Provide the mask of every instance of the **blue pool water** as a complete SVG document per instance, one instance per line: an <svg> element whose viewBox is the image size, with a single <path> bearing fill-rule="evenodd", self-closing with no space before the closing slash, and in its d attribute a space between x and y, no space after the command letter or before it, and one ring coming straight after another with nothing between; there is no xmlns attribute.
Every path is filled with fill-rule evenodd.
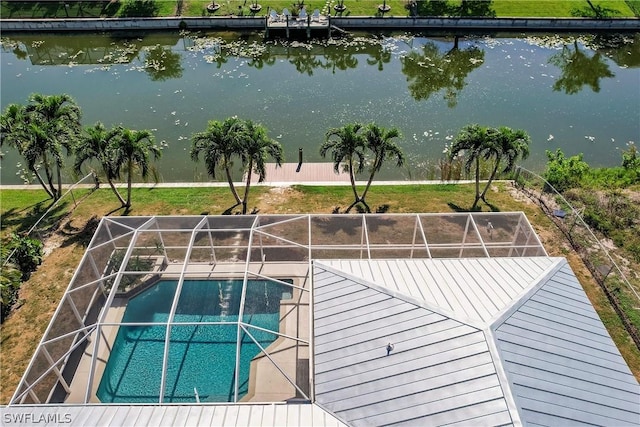
<svg viewBox="0 0 640 427"><path fill-rule="evenodd" d="M184 282L170 331L170 340L164 398L164 402L195 402L195 387L202 402L228 402L234 400L236 347L242 281L189 280ZM97 392L100 401L110 403L158 403L167 326L150 326L120 326ZM278 332L280 301L284 292L291 291L287 286L272 281L248 281L243 322ZM177 281L161 281L129 301L122 322L167 322L177 285ZM248 392L250 362L261 350L245 332L241 330L240 339L239 399ZM253 337L265 348L277 338L276 334L249 328ZM179 325L187 322L226 322L222 325Z"/></svg>

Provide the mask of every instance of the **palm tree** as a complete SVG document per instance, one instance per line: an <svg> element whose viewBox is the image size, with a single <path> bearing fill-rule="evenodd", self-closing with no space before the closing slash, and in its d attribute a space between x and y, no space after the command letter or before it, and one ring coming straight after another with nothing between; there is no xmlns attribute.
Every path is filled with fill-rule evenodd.
<svg viewBox="0 0 640 427"><path fill-rule="evenodd" d="M236 201L236 206L242 202L234 185L232 176L230 170L233 164L232 158L240 155L240 140L243 130L243 122L236 117L229 117L224 122L216 121L209 121L205 131L196 133L192 135L192 147L190 151L190 155L192 160L197 162L201 153L203 155L204 161L209 175L215 180L216 170L220 166L224 169L230 189Z"/></svg>
<svg viewBox="0 0 640 427"><path fill-rule="evenodd" d="M0 117L0 146L4 146L6 144L12 148L14 148L21 152L21 148L24 142L23 128L26 123L25 110L24 106L17 104L10 104L5 110Z"/></svg>
<svg viewBox="0 0 640 427"><path fill-rule="evenodd" d="M120 177L121 169L124 168L127 174L127 196L126 203L122 206L127 209L131 207L131 191L134 168L138 168L142 177L147 179L150 169L150 156L152 155L155 160L160 158L162 153L161 149L154 142L154 138L151 132L147 130L142 130L138 131L119 126L114 129L112 148L109 153L112 171L115 177Z"/></svg>
<svg viewBox="0 0 640 427"><path fill-rule="evenodd" d="M395 158L397 167L404 166L404 155L401 149L392 139L401 137L400 131L396 128L386 129L371 122L365 129L364 139L366 148L373 153L374 158L369 169L370 173L368 181L364 191L359 200L366 208L367 212L370 212L370 208L366 202L365 198L372 182L375 174L380 171L385 160Z"/></svg>
<svg viewBox="0 0 640 427"><path fill-rule="evenodd" d="M47 183L39 181L50 197L57 201L61 196L61 188L56 187L53 176L54 168L58 169L58 177L60 169L63 165L63 155L61 145L56 142L50 140L45 123L31 122L26 125L26 132L28 138L22 148L22 155L25 159L29 170L36 171L42 167ZM38 174L35 178L42 179Z"/></svg>
<svg viewBox="0 0 640 427"><path fill-rule="evenodd" d="M99 163L108 182L111 188L123 207L126 205L126 201L117 190L113 182L117 177L113 162L113 146L114 138L118 135L118 131L115 129L108 131L100 121L94 125L86 128L75 149L75 155L74 172L81 173L82 166L85 162L95 160Z"/></svg>
<svg viewBox="0 0 640 427"><path fill-rule="evenodd" d="M262 125L253 123L251 120L245 120L241 144L241 156L243 168L247 177L242 205L242 212L246 215L248 198L251 182L251 176L254 171L259 177L259 182L264 181L266 175L265 164L269 156L275 161L277 166L281 166L284 159L283 149L279 143L267 136L267 129Z"/></svg>
<svg viewBox="0 0 640 427"><path fill-rule="evenodd" d="M81 115L80 109L73 99L66 94L48 96L40 94L34 94L29 97L30 104L25 108L30 122L30 131L34 137L31 142L36 142L38 147L33 147L32 154L40 157L52 191L54 200L62 196L62 186L61 170L64 165L61 148L65 148L69 155L75 142L80 133L81 127L80 121ZM51 177L53 165L49 164L48 157L55 162L57 179L57 190L54 189Z"/></svg>
<svg viewBox="0 0 640 427"><path fill-rule="evenodd" d="M516 165L518 159L526 159L529 154L530 137L524 130L518 129L514 130L504 126L497 129L490 129L488 134L490 140L487 148L486 155L487 160L492 156L494 163L489 178L484 189L480 195L480 197L486 204L487 202L485 198L486 194L498 172L500 166L504 161L504 167L501 172L504 174L512 172Z"/></svg>
<svg viewBox="0 0 640 427"><path fill-rule="evenodd" d="M19 104L10 104L0 117L0 147L6 145L17 150L20 155L26 158L24 153L29 142L32 138L28 131L29 127L29 119L24 106ZM39 164L27 162L27 168L33 175L51 198L54 198L54 194L49 188L42 177L39 172Z"/></svg>
<svg viewBox="0 0 640 427"><path fill-rule="evenodd" d="M334 166L334 171L339 174L341 165L345 162L344 170L349 172L351 185L354 197L354 203L347 210L347 212L360 201L355 182L355 174L361 172L364 168L364 160L365 138L359 133L363 126L358 123L351 123L339 128L332 128L326 133L326 137L320 148L321 157L325 157L330 150Z"/></svg>
<svg viewBox="0 0 640 427"><path fill-rule="evenodd" d="M454 160L459 154L463 154L466 158L465 165L465 172L470 173L472 169L475 169L475 186L476 190L475 199L473 204L470 210L475 210L480 199L480 159L486 156L486 152L489 147L490 138L489 137L489 129L476 124L471 124L464 127L460 132L454 141L449 151L450 160Z"/></svg>
<svg viewBox="0 0 640 427"><path fill-rule="evenodd" d="M64 165L62 151L64 147L69 153L80 132L80 109L70 96L65 94L48 96L37 94L29 96L29 104L23 106L16 104L9 105L5 110L0 118L1 130L0 146L6 144L14 148L25 158L27 166L50 197L57 200L62 194L62 187L61 170ZM57 187L53 176L55 167L57 174ZM40 173L39 169L44 171L44 179Z"/></svg>

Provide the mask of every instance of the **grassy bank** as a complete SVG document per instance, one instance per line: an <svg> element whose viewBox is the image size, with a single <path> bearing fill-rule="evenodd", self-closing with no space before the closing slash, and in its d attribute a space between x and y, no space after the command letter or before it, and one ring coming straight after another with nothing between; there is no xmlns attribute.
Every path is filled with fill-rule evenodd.
<svg viewBox="0 0 640 427"><path fill-rule="evenodd" d="M6 403L15 389L38 343L84 252L84 248L92 236L92 230L85 227L91 218L123 214L109 189L101 189L89 194L78 194L76 199L81 201L71 213L65 216L65 212L73 207L73 200L68 200L55 214L57 231L46 240L46 247L49 252L41 266L21 288L18 307L2 326L2 361L0 373L0 403ZM633 344L599 286L595 283L577 255L573 253L553 223L527 198L515 192L509 184L499 182L488 197L493 207L482 206L483 211L524 211L551 256L566 256L606 326L635 375L640 379L640 352ZM473 199L474 185L398 186L373 187L369 200L372 209L381 208L391 213L410 212L448 212L467 209ZM133 189L133 207L128 215L221 214L233 204L228 188ZM317 187L296 186L279 188L259 187L253 188L249 206L263 213L330 213L337 208L342 210L351 203L351 190L347 187ZM0 194L2 222L2 233L27 229L47 206L43 191L2 190Z"/></svg>
<svg viewBox="0 0 640 427"><path fill-rule="evenodd" d="M211 4L211 0L160 0L149 2L143 7L127 7L127 1L114 2L104 1L86 2L74 1L58 2L8 1L0 1L0 13L3 18L40 18L115 17L134 14L138 16L208 16L207 5ZM611 17L634 17L634 9L640 10L637 0L592 0L590 5L586 0L493 0L487 12L498 17L558 17L591 16L595 8L604 11ZM350 16L372 16L378 14L378 5L382 4L383 0L345 0L343 5L347 8L343 15ZM217 1L220 7L215 13L216 16L233 15L252 15L249 6L254 2L241 0ZM293 11L298 0L263 0L255 2L262 6L257 16L266 16L271 8L280 12L285 8ZM326 1L322 0L305 0L304 5L309 12L318 9L326 13L335 14L334 5L338 4L339 0ZM405 7L407 0L389 0L385 3L392 8L387 16L408 16L408 11ZM449 4L454 7L460 5L460 0L449 0Z"/></svg>

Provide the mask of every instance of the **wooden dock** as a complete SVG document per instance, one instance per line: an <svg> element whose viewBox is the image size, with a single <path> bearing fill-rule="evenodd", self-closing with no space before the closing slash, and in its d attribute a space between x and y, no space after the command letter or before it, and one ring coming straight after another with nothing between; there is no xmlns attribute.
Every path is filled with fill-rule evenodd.
<svg viewBox="0 0 640 427"><path fill-rule="evenodd" d="M313 31L326 31L329 36L331 30L330 17L322 15L317 16L307 15L303 17L299 16L295 17L288 14L284 15L280 15L273 13L266 17L265 30L267 38L271 33L284 32L288 39L294 33L298 33L302 31L306 31L306 37L310 38Z"/></svg>
<svg viewBox="0 0 640 427"><path fill-rule="evenodd" d="M270 163L266 164L266 178L263 184L268 185L272 185L292 183L349 183L349 174L345 172L335 173L332 162L323 162L321 163L283 163L281 167L276 167L276 163ZM258 183L258 176L254 173L252 176L252 183Z"/></svg>

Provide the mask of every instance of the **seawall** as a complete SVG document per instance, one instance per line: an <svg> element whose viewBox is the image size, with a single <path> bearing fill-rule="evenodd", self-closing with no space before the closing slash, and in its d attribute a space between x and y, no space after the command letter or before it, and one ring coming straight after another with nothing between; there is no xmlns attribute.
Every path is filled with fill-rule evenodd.
<svg viewBox="0 0 640 427"><path fill-rule="evenodd" d="M394 29L423 30L444 29L448 30L551 31L640 31L640 19L530 18L445 18L381 17L355 17L330 17L331 25L344 29ZM180 29L215 30L261 30L266 28L266 17L162 17L160 18L88 18L66 19L0 19L0 28L1 32L42 32L89 31L176 30Z"/></svg>

